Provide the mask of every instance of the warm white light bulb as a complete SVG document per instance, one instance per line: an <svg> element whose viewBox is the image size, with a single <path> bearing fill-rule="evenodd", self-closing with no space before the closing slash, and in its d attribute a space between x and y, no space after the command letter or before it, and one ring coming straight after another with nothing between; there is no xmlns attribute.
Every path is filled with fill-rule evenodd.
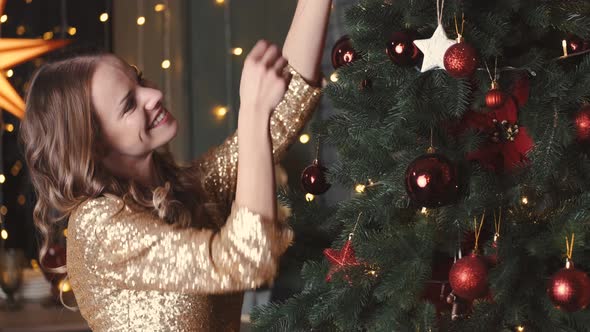
<svg viewBox="0 0 590 332"><path fill-rule="evenodd" d="M215 108L213 112L217 119L222 120L227 115L228 111L227 107L223 106L219 106Z"/></svg>
<svg viewBox="0 0 590 332"><path fill-rule="evenodd" d="M302 144L307 144L310 140L310 136L308 134L305 134L301 135L299 139Z"/></svg>
<svg viewBox="0 0 590 332"><path fill-rule="evenodd" d="M355 191L358 193L363 193L365 190L366 186L363 184L357 184L355 188Z"/></svg>

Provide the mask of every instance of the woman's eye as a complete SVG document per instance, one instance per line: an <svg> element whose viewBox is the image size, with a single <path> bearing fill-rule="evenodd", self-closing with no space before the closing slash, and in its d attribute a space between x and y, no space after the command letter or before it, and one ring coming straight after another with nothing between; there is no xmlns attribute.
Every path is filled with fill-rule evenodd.
<svg viewBox="0 0 590 332"><path fill-rule="evenodd" d="M124 110L124 113L127 113L135 109L136 105L135 100L134 98L130 98L130 99L126 106Z"/></svg>

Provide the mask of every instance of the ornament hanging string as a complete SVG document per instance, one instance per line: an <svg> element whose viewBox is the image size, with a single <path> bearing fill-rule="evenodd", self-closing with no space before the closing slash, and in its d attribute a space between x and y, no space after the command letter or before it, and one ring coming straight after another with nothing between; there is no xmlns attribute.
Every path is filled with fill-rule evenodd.
<svg viewBox="0 0 590 332"><path fill-rule="evenodd" d="M430 145L428 149L427 148L427 153L429 153L431 154L436 152L436 150L433 145L433 128L431 125L430 132Z"/></svg>
<svg viewBox="0 0 590 332"><path fill-rule="evenodd" d="M573 253L573 249L575 238L575 233L572 233L571 243L569 240L567 235L566 238L566 255L569 261L573 260L572 259Z"/></svg>
<svg viewBox="0 0 590 332"><path fill-rule="evenodd" d="M356 230L360 220L360 218L362 214L362 212L359 213L359 214L356 222L351 233L349 234L348 239L349 240L351 240Z"/></svg>
<svg viewBox="0 0 590 332"><path fill-rule="evenodd" d="M464 32L465 20L465 16L463 12L462 17L461 30L459 30L456 13L454 19L457 36L458 40L462 39L462 36Z"/></svg>
<svg viewBox="0 0 590 332"><path fill-rule="evenodd" d="M497 241L500 236L501 222L502 213L502 209L500 207L499 210L499 214L497 218L496 219L496 214L494 210L494 221L495 231L494 238L494 242L498 242Z"/></svg>
<svg viewBox="0 0 590 332"><path fill-rule="evenodd" d="M484 63L486 67L486 69L491 81L494 82L496 82L498 77L497 74L497 67L498 59L496 56L495 61L494 73L493 78L488 66L487 61L484 60Z"/></svg>
<svg viewBox="0 0 590 332"><path fill-rule="evenodd" d="M321 139L322 138L321 135L318 135L317 144L316 152L316 156L315 159L318 160L319 160L320 151Z"/></svg>
<svg viewBox="0 0 590 332"><path fill-rule="evenodd" d="M444 0L437 0L436 5L437 3L437 17L438 25L442 25L443 14L444 6Z"/></svg>
<svg viewBox="0 0 590 332"><path fill-rule="evenodd" d="M482 229L484 223L485 215L485 210L482 215L481 220L479 226L477 224L477 218L478 217L474 216L474 219L475 239L474 252L477 252L479 247L479 240Z"/></svg>

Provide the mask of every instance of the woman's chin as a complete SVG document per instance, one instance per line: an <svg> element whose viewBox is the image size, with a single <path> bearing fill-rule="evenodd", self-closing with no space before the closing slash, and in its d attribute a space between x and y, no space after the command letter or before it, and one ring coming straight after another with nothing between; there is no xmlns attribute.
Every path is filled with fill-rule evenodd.
<svg viewBox="0 0 590 332"><path fill-rule="evenodd" d="M156 144L157 148L161 147L169 143L176 137L178 130L178 124L175 118L171 118L168 123L164 124L164 126L152 129L154 131L152 135L157 142Z"/></svg>

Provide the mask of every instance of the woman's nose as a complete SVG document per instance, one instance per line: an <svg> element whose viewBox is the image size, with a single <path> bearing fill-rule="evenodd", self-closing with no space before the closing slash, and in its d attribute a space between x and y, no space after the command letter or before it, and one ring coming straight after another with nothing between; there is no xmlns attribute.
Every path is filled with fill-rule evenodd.
<svg viewBox="0 0 590 332"><path fill-rule="evenodd" d="M152 111L159 108L161 104L163 96L163 94L160 90L149 88L142 88L143 91L142 96L144 99L144 107L146 111Z"/></svg>

